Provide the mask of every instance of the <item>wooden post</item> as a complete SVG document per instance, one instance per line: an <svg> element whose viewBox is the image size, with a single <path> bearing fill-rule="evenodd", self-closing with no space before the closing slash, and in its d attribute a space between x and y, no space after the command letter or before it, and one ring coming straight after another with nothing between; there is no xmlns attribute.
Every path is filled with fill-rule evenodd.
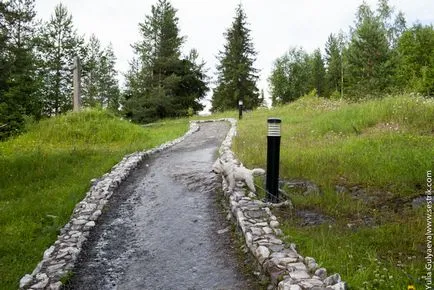
<svg viewBox="0 0 434 290"><path fill-rule="evenodd" d="M73 96L73 110L74 112L78 112L80 111L81 103L81 67L79 59L77 55L74 59L73 76L73 87L74 91Z"/></svg>

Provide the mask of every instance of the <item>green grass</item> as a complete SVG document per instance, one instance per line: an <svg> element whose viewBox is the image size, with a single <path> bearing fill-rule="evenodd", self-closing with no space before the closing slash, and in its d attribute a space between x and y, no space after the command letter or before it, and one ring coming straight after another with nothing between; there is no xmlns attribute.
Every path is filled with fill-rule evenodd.
<svg viewBox="0 0 434 290"><path fill-rule="evenodd" d="M54 242L59 230L68 220L76 203L82 199L90 186L90 180L104 174L125 155L132 152L148 149L183 135L188 130L188 119L170 120L144 128L120 119L103 111L87 111L79 113L71 113L43 121L30 126L27 133L5 142L0 142L0 289L18 289L18 282L22 275L31 272L41 258L44 250Z"/></svg>
<svg viewBox="0 0 434 290"><path fill-rule="evenodd" d="M316 257L321 264L332 271L339 272L352 289L406 289L407 283L412 282L420 286L424 267L425 244L424 235L425 220L424 209L412 209L409 202L414 197L425 194L426 172L434 169L434 100L415 97L397 96L357 103L328 100L309 96L290 104L270 110L263 109L245 114L238 127L238 134L234 143L234 150L239 158L249 167L266 167L266 134L268 117L278 117L282 119L282 135L280 177L286 179L308 179L319 185L323 193L306 196L295 192L290 193L296 209L311 210L332 217L336 222L332 225L301 227L292 213L280 213L285 217L284 230L289 240L298 244L303 255ZM355 199L348 193L336 193L335 185L350 187L357 186L364 189L368 197L373 197L372 201ZM373 225L366 225L360 221L368 217L374 221Z"/></svg>
<svg viewBox="0 0 434 290"><path fill-rule="evenodd" d="M308 209L330 216L337 221L331 225L301 227L291 212L280 212L284 218L283 227L287 240L298 244L301 254L314 257L331 272L339 272L352 289L406 289L407 283L415 282L417 286L423 286L419 281L423 273L425 249L424 233L425 223L424 208L401 207L400 203L422 194L426 181L426 170L433 169L434 145L434 101L420 98L399 96L352 104L307 96L291 104L270 110L260 109L245 114L239 124L233 150L248 167L265 167L267 117L278 117L282 119L281 178L292 179L308 179L318 184L324 193L305 196L296 192L290 193L296 209ZM147 149L182 135L187 129L188 119L167 121L143 128L121 120L102 111L89 111L78 114L70 114L43 121L30 127L27 133L6 142L0 143L0 289L16 289L19 278L24 274L32 271L44 251L55 239L59 229L66 223L76 203L83 198L90 185L88 181L105 173L127 153ZM337 194L333 188L338 184L348 187L357 186L365 189L368 196L377 198L372 203L354 199L347 193ZM238 117L238 113L233 111L202 118ZM367 226L360 222L365 216L373 219L375 225Z"/></svg>

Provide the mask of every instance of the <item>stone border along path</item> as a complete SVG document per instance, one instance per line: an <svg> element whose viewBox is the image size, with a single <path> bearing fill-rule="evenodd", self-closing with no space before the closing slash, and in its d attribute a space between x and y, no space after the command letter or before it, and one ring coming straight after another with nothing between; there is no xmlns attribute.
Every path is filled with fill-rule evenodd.
<svg viewBox="0 0 434 290"><path fill-rule="evenodd" d="M342 282L339 274L335 274L327 277L327 270L319 267L314 258L308 257L303 257L297 253L294 243L287 247L278 236L282 235L277 219L271 212L270 207L276 206L275 205L251 198L251 192L247 197L244 189L240 187L230 190L223 177L223 183L222 184L225 196L229 199L231 216L236 222L244 237L246 245L255 258L261 270L261 272L270 278L271 282L269 289L290 290L315 289L346 290L346 282ZM224 119L232 124L227 136L219 150L220 158L234 165L236 159L234 154L231 150L232 140L236 133L236 119Z"/></svg>
<svg viewBox="0 0 434 290"><path fill-rule="evenodd" d="M181 137L163 144L153 149L146 151L136 152L126 156L107 173L103 175L100 179L92 180L93 185L86 194L85 198L76 205L70 220L61 230L56 242L44 252L43 259L36 267L33 272L22 277L19 284L20 289L44 289L57 290L61 288L62 284L61 279L66 276L73 268L84 243L87 239L98 218L102 214L102 210L112 195L114 191L130 174L142 161L152 155L160 152L182 141L190 135L199 130L199 125L195 122L190 122L190 127L187 133Z"/></svg>
<svg viewBox="0 0 434 290"><path fill-rule="evenodd" d="M325 268L319 268L314 259L309 257L304 258L295 251L295 245L291 244L288 248L277 236L283 235L277 220L270 210L271 204L252 199L246 196L242 188L236 187L234 191L229 190L223 179L223 188L226 196L229 200L231 213L243 235L248 248L255 258L263 273L269 276L272 283L269 288L283 290L298 290L307 289L318 290L322 289L339 290L346 289L345 283L341 281L339 274L328 276ZM147 151L137 152L126 156L106 174L97 180L93 180L94 184L87 193L84 199L77 204L74 210L70 221L62 228L57 240L53 245L44 252L43 259L37 266L31 274L27 274L20 279L20 289L47 289L56 290L61 289L62 284L60 280L72 270L82 247L105 205L115 190L143 160L182 141L199 129L198 123L210 121L191 121L189 130L184 136ZM232 140L236 133L236 120L231 118L211 121L230 121L231 127L219 151L221 158L228 160L235 160L235 155L231 150Z"/></svg>

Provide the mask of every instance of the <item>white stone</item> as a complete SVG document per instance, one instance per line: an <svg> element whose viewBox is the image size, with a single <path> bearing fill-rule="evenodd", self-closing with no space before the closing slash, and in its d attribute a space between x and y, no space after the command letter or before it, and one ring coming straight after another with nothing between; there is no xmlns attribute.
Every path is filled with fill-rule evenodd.
<svg viewBox="0 0 434 290"><path fill-rule="evenodd" d="M298 258L288 257L284 257L286 258L280 258L279 261L280 264L285 265L292 263L294 263L298 261Z"/></svg>
<svg viewBox="0 0 434 290"><path fill-rule="evenodd" d="M325 279L324 282L325 286L331 286L336 284L340 282L341 282L341 278L339 274L334 274L330 276Z"/></svg>
<svg viewBox="0 0 434 290"><path fill-rule="evenodd" d="M89 229L95 226L95 222L94 221L90 221L86 223L85 226L86 229Z"/></svg>
<svg viewBox="0 0 434 290"><path fill-rule="evenodd" d="M313 273L318 267L318 264L316 262L312 262L308 264L307 263L307 267L309 271L309 272Z"/></svg>
<svg viewBox="0 0 434 290"><path fill-rule="evenodd" d="M44 273L40 273L36 275L36 280L40 281L42 280L44 280L49 277Z"/></svg>
<svg viewBox="0 0 434 290"><path fill-rule="evenodd" d="M47 275L45 273L43 274L38 274L36 277L39 282L38 283L31 286L32 289L44 289L47 285L49 283L49 279Z"/></svg>
<svg viewBox="0 0 434 290"><path fill-rule="evenodd" d="M340 282L336 284L331 286L328 286L327 289L338 290L346 290L346 286L344 282Z"/></svg>
<svg viewBox="0 0 434 290"><path fill-rule="evenodd" d="M321 278L321 279L325 279L327 276L327 270L324 268L320 268L315 271L315 276L317 276Z"/></svg>
<svg viewBox="0 0 434 290"><path fill-rule="evenodd" d="M22 288L23 288L31 283L33 279L33 276L28 274L27 274L21 278L19 283L19 287Z"/></svg>
<svg viewBox="0 0 434 290"><path fill-rule="evenodd" d="M79 249L78 249L75 247L66 247L68 248L64 248L59 251L64 252L66 252L72 255L75 255L79 253Z"/></svg>
<svg viewBox="0 0 434 290"><path fill-rule="evenodd" d="M68 255L68 252L60 252L56 257L56 259L61 259Z"/></svg>
<svg viewBox="0 0 434 290"><path fill-rule="evenodd" d="M300 287L301 285L303 289L311 289L313 287L323 287L324 285L322 281L317 279L307 279L300 282L299 283Z"/></svg>
<svg viewBox="0 0 434 290"><path fill-rule="evenodd" d="M74 225L82 225L87 223L89 221L82 219L75 219L77 220L73 220L72 223Z"/></svg>
<svg viewBox="0 0 434 290"><path fill-rule="evenodd" d="M252 234L255 236L261 236L263 233L261 229L256 227L252 227L251 230Z"/></svg>
<svg viewBox="0 0 434 290"><path fill-rule="evenodd" d="M270 252L268 248L264 246L259 246L256 250L255 252L256 256L261 264L270 256Z"/></svg>
<svg viewBox="0 0 434 290"><path fill-rule="evenodd" d="M286 257L285 253L277 252L273 253L271 255L272 258L276 258L281 259Z"/></svg>
<svg viewBox="0 0 434 290"><path fill-rule="evenodd" d="M82 208L81 212L85 213L94 211L96 209L97 205L92 203L88 203Z"/></svg>
<svg viewBox="0 0 434 290"><path fill-rule="evenodd" d="M52 246L48 248L44 253L43 258L44 260L48 259L53 252L55 248L56 247Z"/></svg>
<svg viewBox="0 0 434 290"><path fill-rule="evenodd" d="M263 230L265 234L269 234L273 233L273 231L270 227L266 226L268 227L263 227L262 230Z"/></svg>
<svg viewBox="0 0 434 290"><path fill-rule="evenodd" d="M270 243L279 245L283 244L282 240L273 238L271 240L270 238Z"/></svg>
<svg viewBox="0 0 434 290"><path fill-rule="evenodd" d="M288 288L292 285L290 285L291 283L290 281L284 280L280 282L279 281L278 288L276 289L281 290L288 290L291 288Z"/></svg>
<svg viewBox="0 0 434 290"><path fill-rule="evenodd" d="M295 263L291 263L287 265L289 271L294 271L298 270L307 272L307 268L305 264L301 262L297 262Z"/></svg>
<svg viewBox="0 0 434 290"><path fill-rule="evenodd" d="M50 273L52 273L57 271L61 269L64 265L63 263L61 264L55 264L48 267L47 270Z"/></svg>
<svg viewBox="0 0 434 290"><path fill-rule="evenodd" d="M277 221L271 221L270 224L271 227L274 228L280 227L279 226L279 222Z"/></svg>
<svg viewBox="0 0 434 290"><path fill-rule="evenodd" d="M97 210L90 216L89 220L94 221L98 219L98 218L101 214L102 213L101 210Z"/></svg>
<svg viewBox="0 0 434 290"><path fill-rule="evenodd" d="M246 243L248 246L252 244L253 240L252 234L249 232L248 231L245 235Z"/></svg>
<svg viewBox="0 0 434 290"><path fill-rule="evenodd" d="M289 274L291 278L299 280L300 279L309 279L310 277L310 275L305 271L300 270L296 270L294 271L289 273Z"/></svg>

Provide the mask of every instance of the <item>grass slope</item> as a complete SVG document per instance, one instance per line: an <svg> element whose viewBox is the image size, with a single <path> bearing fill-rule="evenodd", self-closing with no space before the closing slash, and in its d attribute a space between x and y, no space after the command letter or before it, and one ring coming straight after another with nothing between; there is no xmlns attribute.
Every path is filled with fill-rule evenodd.
<svg viewBox="0 0 434 290"><path fill-rule="evenodd" d="M72 113L43 121L30 127L27 133L5 142L0 142L0 289L16 289L20 278L23 274L31 272L41 258L44 249L54 242L59 230L68 220L76 203L82 199L90 186L89 181L104 174L125 155L132 152L151 148L180 136L188 129L188 120L169 121L144 128L120 119L103 111L86 111L79 113Z"/></svg>
<svg viewBox="0 0 434 290"><path fill-rule="evenodd" d="M411 205L412 198L423 195L426 188L427 170L433 170L434 145L434 101L416 97L399 96L351 104L341 101L326 100L314 97L305 97L291 104L270 110L258 110L245 115L239 124L238 133L234 143L234 150L242 161L250 167L266 167L266 143L267 117L278 117L282 119L282 136L280 177L287 179L308 179L320 185L322 194L303 195L296 192L291 193L296 210L309 210L334 218L335 224L303 227L293 212L288 211L281 214L285 217L284 231L288 241L295 241L299 246L303 255L316 257L320 263L332 272L339 272L352 289L405 289L409 282L423 287L425 244L425 208L413 209ZM348 192L336 193L335 185L364 188L365 198L355 198Z"/></svg>

